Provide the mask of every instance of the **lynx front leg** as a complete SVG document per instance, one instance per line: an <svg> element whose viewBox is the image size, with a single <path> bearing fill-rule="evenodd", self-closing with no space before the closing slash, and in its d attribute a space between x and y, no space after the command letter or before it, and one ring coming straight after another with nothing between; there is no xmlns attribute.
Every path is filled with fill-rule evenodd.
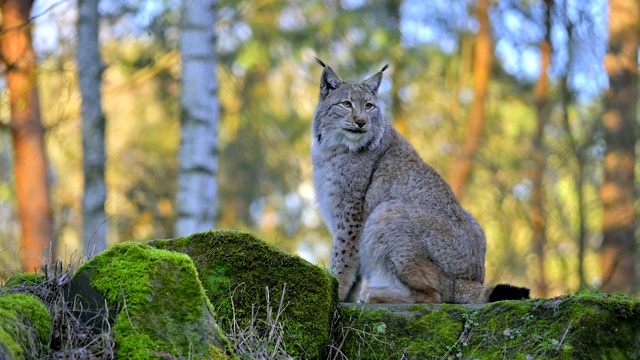
<svg viewBox="0 0 640 360"><path fill-rule="evenodd" d="M338 291L340 301L346 301L354 286L359 281L358 277L359 265L359 239L362 226L357 213L350 213L348 219L352 221L341 221L337 222L334 237L333 251L331 259L331 268L333 273L338 279L339 286Z"/></svg>
<svg viewBox="0 0 640 360"><path fill-rule="evenodd" d="M331 261L331 268L333 273L338 279L339 288L338 289L339 300L344 302L347 298L357 280L359 263L358 254L357 239L353 238L347 238L340 236L336 236L334 240L333 253Z"/></svg>

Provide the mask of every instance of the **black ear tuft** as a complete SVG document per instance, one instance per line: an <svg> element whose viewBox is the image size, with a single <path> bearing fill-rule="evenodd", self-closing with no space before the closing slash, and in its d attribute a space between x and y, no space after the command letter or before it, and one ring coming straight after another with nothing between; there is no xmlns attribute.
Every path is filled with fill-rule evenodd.
<svg viewBox="0 0 640 360"><path fill-rule="evenodd" d="M380 72L384 72L385 70L389 68L389 64L384 65L383 67L380 71Z"/></svg>
<svg viewBox="0 0 640 360"><path fill-rule="evenodd" d="M322 61L315 57L315 59L318 63L324 67L321 77L320 92L320 100L324 100L330 93L338 88L343 82L342 80L335 72L330 66L325 65Z"/></svg>
<svg viewBox="0 0 640 360"><path fill-rule="evenodd" d="M529 299L530 294L530 290L528 288L518 287L506 284L499 284L494 288L489 297L489 302L492 302L504 300L516 300Z"/></svg>
<svg viewBox="0 0 640 360"><path fill-rule="evenodd" d="M373 94L377 96L377 93L380 85L382 81L383 73L383 72L388 66L389 65L385 65L381 70L369 78L364 81L363 83Z"/></svg>

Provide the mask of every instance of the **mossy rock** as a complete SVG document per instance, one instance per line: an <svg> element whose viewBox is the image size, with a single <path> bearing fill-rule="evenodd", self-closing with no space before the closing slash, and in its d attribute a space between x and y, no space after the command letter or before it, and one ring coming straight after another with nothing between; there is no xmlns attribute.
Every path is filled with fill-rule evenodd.
<svg viewBox="0 0 640 360"><path fill-rule="evenodd" d="M195 234L190 236L172 240L158 240L150 242L151 246L185 253L192 258L200 275L201 280L216 311L220 324L228 332L234 320L242 327L251 321L253 309L257 309L259 318L264 319L267 302L265 292L269 289L271 306L275 311L278 307L284 288L284 311L282 315L282 322L284 326L284 340L287 352L297 359L325 359L330 341L330 330L337 303L337 284L335 279L324 270L294 255L288 254L267 243L247 232L231 230L221 230Z"/></svg>
<svg viewBox="0 0 640 360"><path fill-rule="evenodd" d="M70 301L80 301L91 316L102 314L102 320L93 324L103 326L108 323L115 338L117 358L126 359L180 358L207 359L232 359L231 347L214 320L211 305L205 295L193 263L186 255L158 249L139 243L122 243L108 249L82 265L74 275L69 291ZM100 305L106 302L108 311Z"/></svg>
<svg viewBox="0 0 640 360"><path fill-rule="evenodd" d="M342 324L340 352L349 359L522 359L640 359L640 300L626 295L607 295L594 291L584 290L575 295L547 300L505 301L482 305L359 305L343 306L340 310Z"/></svg>
<svg viewBox="0 0 640 360"><path fill-rule="evenodd" d="M35 286L40 284L46 281L46 277L44 274L30 273L15 273L9 277L6 282L5 287L30 286Z"/></svg>
<svg viewBox="0 0 640 360"><path fill-rule="evenodd" d="M46 307L36 296L28 294L2 294L0 297L0 359L5 359L9 360L16 359L38 359L45 355L48 351L47 345L52 332L52 321L51 316Z"/></svg>

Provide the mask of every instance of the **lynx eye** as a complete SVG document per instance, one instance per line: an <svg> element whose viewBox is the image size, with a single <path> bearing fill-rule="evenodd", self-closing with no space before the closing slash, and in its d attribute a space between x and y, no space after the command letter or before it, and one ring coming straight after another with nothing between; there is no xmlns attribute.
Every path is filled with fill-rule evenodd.
<svg viewBox="0 0 640 360"><path fill-rule="evenodd" d="M353 107L352 106L352 103L349 101L345 101L341 103L344 107L349 108Z"/></svg>
<svg viewBox="0 0 640 360"><path fill-rule="evenodd" d="M367 103L365 104L365 108L366 110L370 110L376 107L375 106L375 105L371 103Z"/></svg>

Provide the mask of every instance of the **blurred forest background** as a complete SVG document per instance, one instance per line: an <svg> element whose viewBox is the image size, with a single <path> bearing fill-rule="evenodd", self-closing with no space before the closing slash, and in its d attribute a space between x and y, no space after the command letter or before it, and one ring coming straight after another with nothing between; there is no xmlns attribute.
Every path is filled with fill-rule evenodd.
<svg viewBox="0 0 640 360"><path fill-rule="evenodd" d="M531 287L535 296L554 296L590 286L636 293L637 154L637 84L640 6L636 0L460 0L220 0L216 1L132 0L99 1L94 17L77 15L87 0L2 1L3 91L0 97L0 280L20 269L34 270L34 262L25 265L25 252L39 252L26 247L18 184L26 178L44 180L50 194L27 191L26 203L35 203L39 196L50 197L51 224L48 233L54 257L67 262L81 254L101 230L107 245L129 240L140 241L186 235L175 230L181 201L178 192L181 127L185 125L185 105L180 104L185 53L200 48L186 43L183 7L215 3L215 20L209 24L217 88L212 93L212 128L211 175L216 177L215 198L209 205L215 212L215 228L244 228L316 264L329 264L331 241L315 203L310 155L310 126L318 95L321 68L313 60L314 55L331 65L343 78L364 79L389 63L380 91L387 118L415 147L423 158L443 175L486 231L488 242L486 263L488 284L507 282ZM31 32L34 54L32 83L37 89L42 138L47 162L46 175L18 175L19 165L33 162L18 155L15 112L22 106L12 100L11 77L24 53L11 62L5 46L14 30ZM82 65L101 64L87 84L98 86L96 124L86 125L89 101L81 95ZM104 167L106 199L93 206L104 215L84 215L89 205L83 199L88 179L98 177ZM93 41L99 59L77 60L91 45L81 45L83 21L99 30ZM7 5L28 3L28 17L10 27ZM87 146L99 144L103 126L105 155L88 167Z"/></svg>

